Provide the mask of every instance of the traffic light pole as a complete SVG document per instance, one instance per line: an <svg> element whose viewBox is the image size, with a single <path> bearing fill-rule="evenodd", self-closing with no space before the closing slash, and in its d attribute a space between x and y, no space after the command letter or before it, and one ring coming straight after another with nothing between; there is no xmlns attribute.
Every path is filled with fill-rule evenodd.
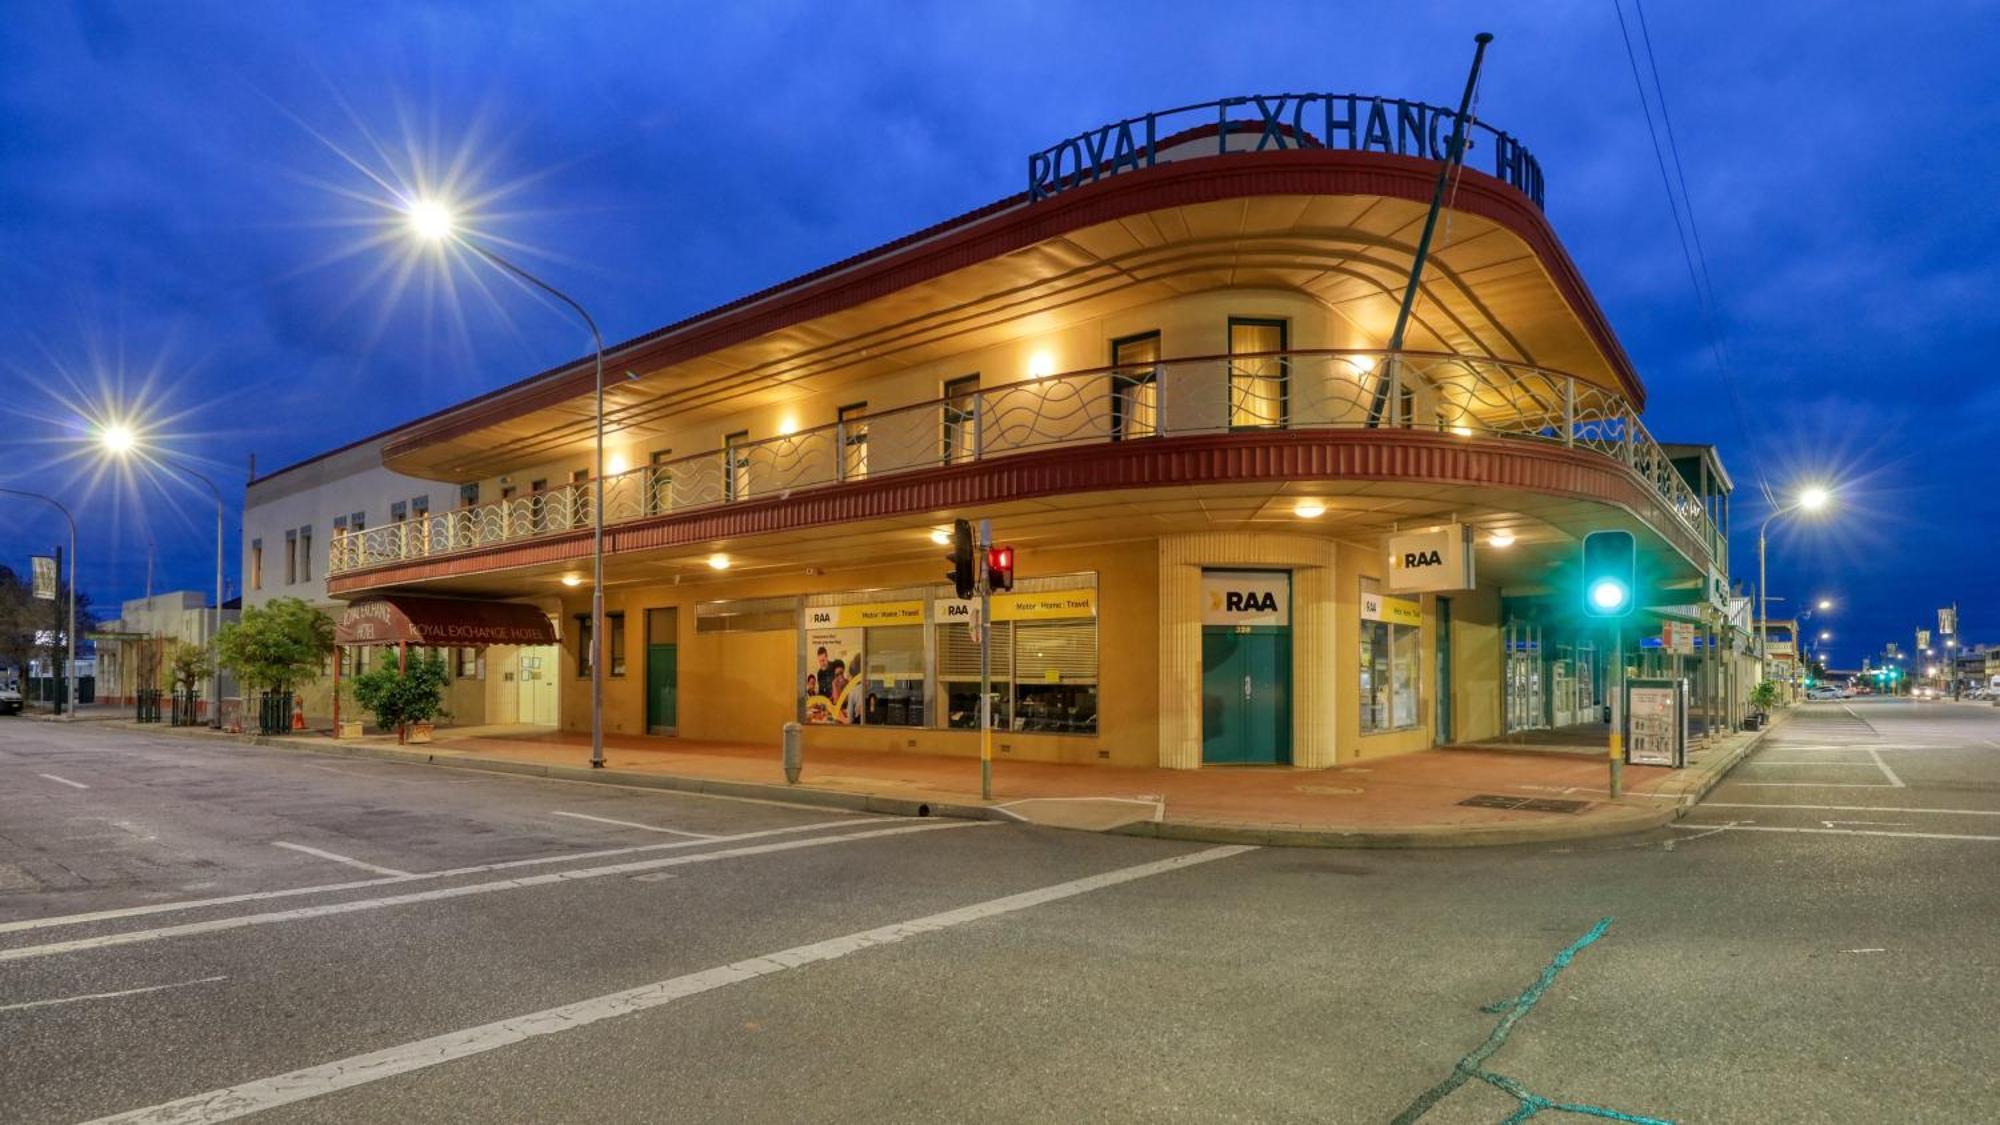
<svg viewBox="0 0 2000 1125"><path fill-rule="evenodd" d="M980 600L980 663L981 667L980 712L981 733L980 746L981 800L992 800L992 726L991 651L992 623L990 619L991 599L991 582L984 561L992 546L991 521L982 519L979 525L979 542L975 558L978 562L978 596Z"/></svg>
<svg viewBox="0 0 2000 1125"><path fill-rule="evenodd" d="M1612 665L1612 694L1609 745L1609 795L1615 801L1622 794L1623 721L1625 673L1622 650L1622 622L1615 622L1613 626Z"/></svg>

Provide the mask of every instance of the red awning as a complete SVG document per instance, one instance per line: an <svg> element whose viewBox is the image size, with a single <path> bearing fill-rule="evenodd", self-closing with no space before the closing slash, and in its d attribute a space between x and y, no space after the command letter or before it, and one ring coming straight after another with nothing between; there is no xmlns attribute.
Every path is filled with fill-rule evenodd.
<svg viewBox="0 0 2000 1125"><path fill-rule="evenodd" d="M336 624L335 642L342 645L378 645L408 643L427 646L544 645L558 642L553 626L546 614L530 604L403 596L387 596L367 599L348 605Z"/></svg>

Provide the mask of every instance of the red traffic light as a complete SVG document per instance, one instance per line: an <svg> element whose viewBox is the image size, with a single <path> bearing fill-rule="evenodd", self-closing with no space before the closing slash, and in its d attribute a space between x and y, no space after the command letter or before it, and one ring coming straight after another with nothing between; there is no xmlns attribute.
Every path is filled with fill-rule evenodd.
<svg viewBox="0 0 2000 1125"><path fill-rule="evenodd" d="M1010 590L1013 585L1015 557L1014 549L1007 545L989 547L987 555L987 568L989 589L995 591Z"/></svg>

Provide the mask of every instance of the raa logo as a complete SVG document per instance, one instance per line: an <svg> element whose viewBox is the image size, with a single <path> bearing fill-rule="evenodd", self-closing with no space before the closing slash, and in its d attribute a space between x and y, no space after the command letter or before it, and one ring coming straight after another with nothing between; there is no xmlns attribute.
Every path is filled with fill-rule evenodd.
<svg viewBox="0 0 2000 1125"><path fill-rule="evenodd" d="M1275 613L1279 610L1275 593L1271 591L1232 591L1224 593L1211 592L1211 609L1232 613Z"/></svg>
<svg viewBox="0 0 2000 1125"><path fill-rule="evenodd" d="M1443 565L1441 554L1438 550L1433 549L1426 551L1418 551L1406 552L1400 556L1399 565L1400 569L1413 569L1422 567Z"/></svg>

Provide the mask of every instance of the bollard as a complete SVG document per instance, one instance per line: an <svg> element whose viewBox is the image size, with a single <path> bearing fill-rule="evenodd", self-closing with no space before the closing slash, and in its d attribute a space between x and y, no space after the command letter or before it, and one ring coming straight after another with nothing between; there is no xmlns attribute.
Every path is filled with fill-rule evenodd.
<svg viewBox="0 0 2000 1125"><path fill-rule="evenodd" d="M802 725L795 721L784 724L783 731L783 770L788 784L798 784L802 766Z"/></svg>

